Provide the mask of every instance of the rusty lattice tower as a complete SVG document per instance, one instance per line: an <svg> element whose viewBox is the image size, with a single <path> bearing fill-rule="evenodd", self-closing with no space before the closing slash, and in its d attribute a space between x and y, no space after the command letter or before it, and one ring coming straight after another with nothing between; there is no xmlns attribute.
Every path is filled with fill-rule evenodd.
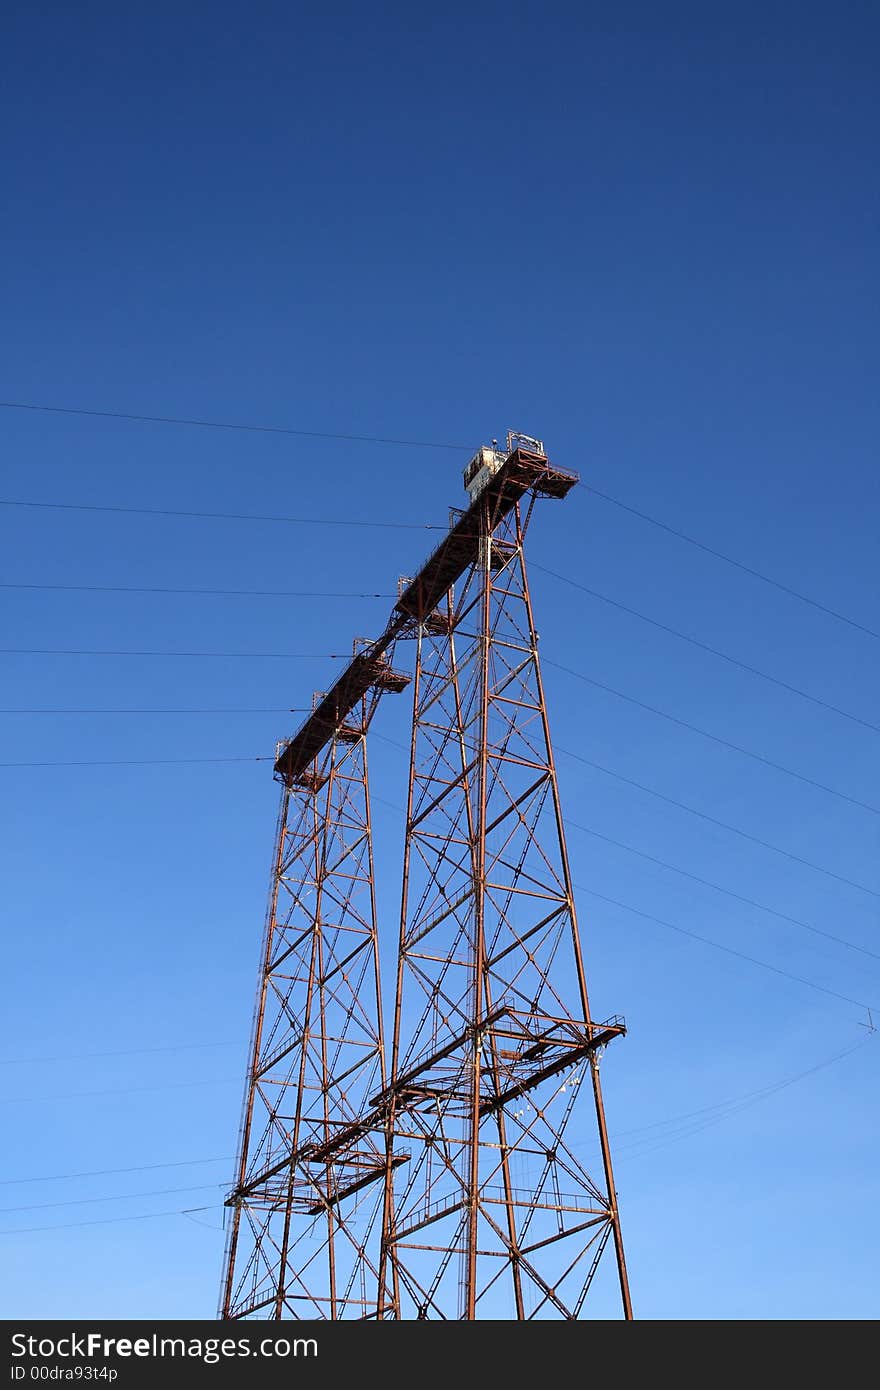
<svg viewBox="0 0 880 1390"><path fill-rule="evenodd" d="M581 1318L590 1314L602 1283L601 1316L609 1314L609 1287L623 1317L632 1316L599 1074L601 1051L624 1030L621 1020L595 1021L590 1011L524 555L524 538L537 500L565 497L578 478L549 464L540 441L509 435L506 450L481 449L464 474L471 500L417 576L405 582L384 634L358 657L275 763L285 789L251 1078L228 1259L224 1315L416 1319ZM344 998L327 1001L322 874L290 875L300 845L332 844L341 833L333 770L362 749L370 711L383 688L403 687L386 656L400 638L413 638L416 648L399 941L390 1064L384 1067L371 857L358 860L370 911L359 914L364 969L357 988L343 968ZM277 962L289 969L290 951L299 952L295 991L282 983L268 1032L264 1017ZM363 1010L372 1022L360 1062L342 1061L341 1045L318 1041L364 1033ZM371 843L364 753L357 826L365 848ZM285 846L286 805L296 795L307 824ZM277 899L282 889L293 900L280 942ZM263 1072L278 1064L285 1078L268 1091ZM328 875L339 854L314 857ZM350 911L354 888L334 895ZM346 947L338 944L330 960L343 963ZM351 725L357 699L363 716Z"/></svg>
<svg viewBox="0 0 880 1390"><path fill-rule="evenodd" d="M386 1157L379 1138L358 1124L385 1073L366 741L370 718L381 691L403 689L408 681L370 652L358 655L330 693L322 698L298 738L281 748L275 766L282 789L236 1183L228 1203L232 1208L221 1310L222 1317L366 1318L379 1311L379 1218Z"/></svg>
<svg viewBox="0 0 880 1390"><path fill-rule="evenodd" d="M619 1019L596 1024L590 1013L524 554L524 536L538 496L564 497L577 478L548 465L536 440L504 455L484 450L472 464L472 505L459 522L468 557L446 544L433 570L410 583L397 603L417 641L397 988L390 1081L385 1094L389 1160L383 1225L383 1288L397 1316L407 1318L580 1317L606 1245L611 1242L624 1313L629 1314L629 1297L598 1070L600 1050L623 1030ZM585 1128L577 1125L577 1145L566 1140L583 1089L595 1107L598 1177L585 1166L579 1151Z"/></svg>

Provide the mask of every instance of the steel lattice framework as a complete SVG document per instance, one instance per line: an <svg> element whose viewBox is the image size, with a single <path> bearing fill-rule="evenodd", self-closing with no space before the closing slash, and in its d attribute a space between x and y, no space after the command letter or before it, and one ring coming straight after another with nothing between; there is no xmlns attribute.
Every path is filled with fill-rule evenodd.
<svg viewBox="0 0 880 1390"><path fill-rule="evenodd" d="M597 1026L591 1021L523 551L526 521L519 506L497 521L491 497L478 506L478 554L455 591L448 591L441 609L418 615L413 727L391 1080L387 1092L389 1144L383 1251L396 1316L418 1318L579 1317L608 1238L613 1241L625 1311L628 1294L598 1072L598 1053L623 1028L617 1019ZM594 1092L602 1178L592 1177L564 1138L583 1083ZM402 1151L410 1155L405 1167L390 1161Z"/></svg>
<svg viewBox="0 0 880 1390"><path fill-rule="evenodd" d="M236 1187L229 1202L233 1206L222 1307L224 1317L365 1318L378 1312L379 1231L377 1221L386 1162L383 1146L357 1125L372 1094L383 1084L385 1073L366 744L366 732L374 698L363 697L354 717L338 723L321 757L307 771L283 784Z"/></svg>
<svg viewBox="0 0 880 1390"><path fill-rule="evenodd" d="M597 1022L590 1011L524 553L524 536L539 497L564 497L578 479L548 463L542 449L509 442L484 485L415 578L405 581L385 633L361 652L275 762L284 792L236 1191L222 1315L406 1319L577 1319L587 1316L604 1273L603 1316L610 1282L623 1317L632 1315L599 1073L601 1052L626 1029L618 1018ZM387 661L400 638L414 639L416 651L397 969L390 1067L384 1061L365 738L379 694L408 683ZM584 1140L595 1144L596 1166L584 1163Z"/></svg>

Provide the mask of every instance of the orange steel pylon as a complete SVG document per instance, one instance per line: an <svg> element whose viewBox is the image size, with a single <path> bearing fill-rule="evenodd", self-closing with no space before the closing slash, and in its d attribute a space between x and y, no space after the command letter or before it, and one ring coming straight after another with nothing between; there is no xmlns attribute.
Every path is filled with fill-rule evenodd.
<svg viewBox="0 0 880 1390"><path fill-rule="evenodd" d="M626 1030L621 1019L595 1020L590 1009L524 553L524 538L538 499L566 497L578 477L549 463L539 441L509 435L507 450L482 448L465 472L471 498L415 578L405 581L382 636L357 648L353 660L275 760L283 791L236 1183L226 1205L232 1208L221 1309L225 1318L531 1319L633 1316L598 1068L604 1048ZM399 938L389 1066L384 1049L366 751L366 732L380 695L410 683L390 666L389 654L401 639L413 639L416 649Z"/></svg>
<svg viewBox="0 0 880 1390"><path fill-rule="evenodd" d="M590 1011L523 549L524 537L536 494L503 514L490 493L470 507L474 554L458 584L427 612L412 585L404 596L417 646L399 953L390 1079L385 1091L387 1167L380 1283L384 1316L407 1318L580 1318L608 1244L619 1310L632 1316L599 1075L599 1054L624 1029L620 1019L594 1022ZM598 1176L581 1155L584 1124L572 1124L583 1094L591 1092Z"/></svg>

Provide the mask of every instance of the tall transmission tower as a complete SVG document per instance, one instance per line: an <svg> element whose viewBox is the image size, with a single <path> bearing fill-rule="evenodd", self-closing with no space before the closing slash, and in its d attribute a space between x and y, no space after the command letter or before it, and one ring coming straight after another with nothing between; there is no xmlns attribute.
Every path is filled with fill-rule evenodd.
<svg viewBox="0 0 880 1390"><path fill-rule="evenodd" d="M275 763L284 794L236 1191L222 1315L405 1319L577 1319L590 1315L601 1290L600 1316L632 1314L599 1072L604 1047L625 1031L622 1019L594 1020L590 1011L524 553L524 539L538 499L566 497L578 477L548 463L541 441L509 434L506 449L481 448L464 473L470 501L416 577L404 582L384 634L359 655ZM358 860L371 911L361 914L361 951L370 957L369 1042L352 1072L335 1039L348 1039L366 995L346 982L343 1001L328 1011L324 938L345 913L326 916L320 872L296 870L300 844L332 844L342 828L332 790L316 802L352 749L362 748L371 712L382 691L408 682L389 665L388 652L408 637L416 646L398 951L390 1065L384 1061L371 852ZM370 846L365 752L357 781L360 845ZM294 794L308 825L286 837L284 828ZM273 980L277 962L290 973L291 951L298 951L295 990ZM295 900L279 928L280 889ZM266 999L277 996L270 1027L265 1027ZM584 1143L595 1146L597 1164L585 1162ZM345 962L345 946L334 944L332 962ZM278 1065L282 1074L272 1090L265 1078ZM362 700L360 723L351 725L355 698Z"/></svg>

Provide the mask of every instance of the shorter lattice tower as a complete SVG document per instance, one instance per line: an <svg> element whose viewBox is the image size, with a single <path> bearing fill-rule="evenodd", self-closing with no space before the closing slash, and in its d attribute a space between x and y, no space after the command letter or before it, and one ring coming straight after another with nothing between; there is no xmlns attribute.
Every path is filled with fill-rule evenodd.
<svg viewBox="0 0 880 1390"><path fill-rule="evenodd" d="M227 1204L232 1208L221 1313L225 1318L367 1318L379 1310L380 1217L387 1157L380 1137L359 1124L385 1074L367 755L367 729L380 693L405 688L408 680L370 650L357 655L332 691L319 700L297 737L279 748L275 768L282 790L236 1184Z"/></svg>

